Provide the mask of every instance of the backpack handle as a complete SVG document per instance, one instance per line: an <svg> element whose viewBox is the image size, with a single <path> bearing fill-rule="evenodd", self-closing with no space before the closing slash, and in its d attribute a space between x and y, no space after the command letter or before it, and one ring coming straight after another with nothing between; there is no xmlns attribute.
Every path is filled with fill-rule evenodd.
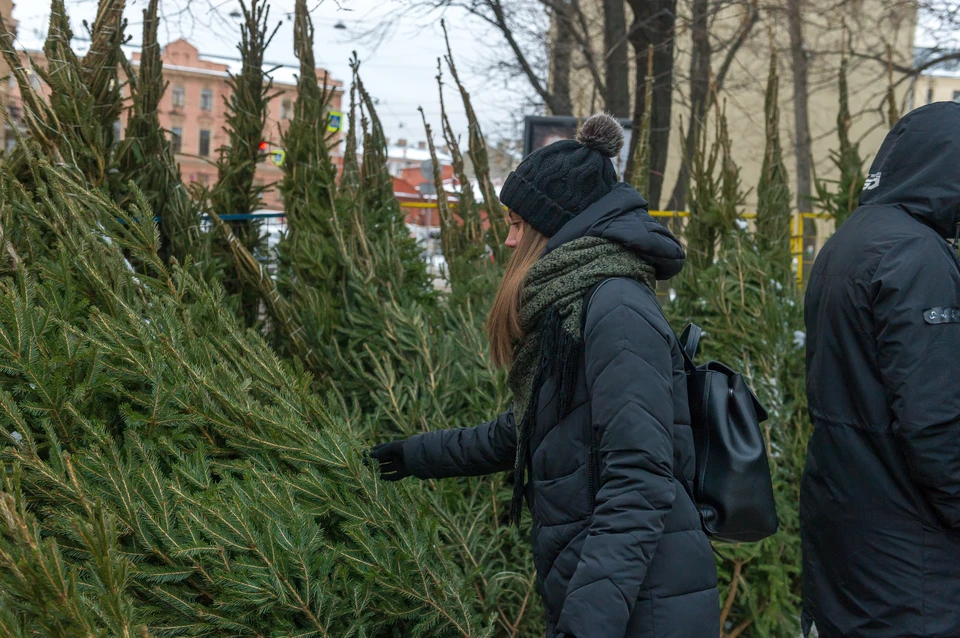
<svg viewBox="0 0 960 638"><path fill-rule="evenodd" d="M681 335L679 340L685 363L692 369L696 367L694 361L698 352L700 340L703 332L701 328L691 322L685 329Z"/></svg>

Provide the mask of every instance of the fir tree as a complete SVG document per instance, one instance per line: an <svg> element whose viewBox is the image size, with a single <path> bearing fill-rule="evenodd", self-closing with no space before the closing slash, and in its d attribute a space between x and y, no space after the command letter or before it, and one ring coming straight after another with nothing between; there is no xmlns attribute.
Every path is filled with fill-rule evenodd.
<svg viewBox="0 0 960 638"><path fill-rule="evenodd" d="M452 561L424 494L383 485L362 462L355 436L314 394L308 377L279 362L260 336L243 329L223 304L223 290L160 258L149 210L141 198L128 212L39 159L33 164L33 193L4 170L3 220L13 222L16 253L29 256L0 280L0 465L12 472L0 496L7 514L0 528L0 583L0 621L41 635L147 631L158 635L289 634L322 636L399 631L403 635L488 635L476 609L472 579ZM53 575L43 567L61 565Z"/></svg>
<svg viewBox="0 0 960 638"><path fill-rule="evenodd" d="M261 196L271 185L255 185L254 178L257 164L261 159L260 144L263 140L269 103L272 98L272 82L263 67L265 51L280 25L269 31L269 8L264 0L251 0L249 7L241 0L240 7L244 18L241 24L241 40L238 46L242 61L242 70L228 79L230 95L226 102L228 144L220 149L217 165L218 181L210 193L210 208L222 216L229 215L231 230L247 250L259 258L264 257L265 241L261 223L247 217L259 209ZM248 326L254 325L260 317L259 291L246 284L239 272L240 265L234 264L223 280L228 294L236 296L239 312ZM229 249L219 242L217 252L230 264Z"/></svg>
<svg viewBox="0 0 960 638"><path fill-rule="evenodd" d="M468 92L461 81L457 72L444 21L440 21L444 31L447 53L446 62L460 93L468 119L469 137L469 153L484 201L489 226L487 243L499 252L507 235L506 220L506 212L500 202L490 177L488 154L485 141ZM498 259L504 260L505 255L498 254Z"/></svg>
<svg viewBox="0 0 960 638"><path fill-rule="evenodd" d="M797 636L800 611L800 545L797 509L800 482L810 425L806 412L802 310L800 293L787 272L789 254L784 238L774 244L765 233L789 223L789 195L784 184L771 179L761 188L757 230L751 234L736 218L744 199L738 170L731 156L731 142L722 110L717 106L716 136L709 149L701 137L691 168L691 230L698 239L689 238L691 259L712 247L712 258L682 272L676 284L676 300L665 308L672 325L679 328L692 320L704 329L702 360L720 359L742 373L771 415L763 425L780 521L780 533L760 543L718 547L717 562L721 585L722 638ZM775 161L779 154L774 60L767 102L767 156ZM781 220L771 223L770 213L779 214Z"/></svg>
<svg viewBox="0 0 960 638"><path fill-rule="evenodd" d="M848 102L849 96L847 75L848 61L844 49L842 49L838 81L839 110L837 119L838 149L831 152L831 160L839 174L838 180L815 180L817 192L817 204L827 213L833 216L837 226L843 223L857 207L865 178L863 168L864 161L859 152L859 144L852 141L850 137L851 119Z"/></svg>
<svg viewBox="0 0 960 638"><path fill-rule="evenodd" d="M143 41L138 74L126 71L131 94L131 103L125 135L117 150L118 183L123 187L133 181L146 198L158 220L160 235L160 254L165 259L175 259L183 265L189 254L196 261L207 264L207 240L201 232L199 207L190 197L183 184L173 151L159 122L158 108L167 86L163 79L162 71L161 48L157 38L159 22L158 0L151 0L143 13ZM125 205L134 192L127 192L126 198L120 200L121 206Z"/></svg>
<svg viewBox="0 0 960 638"><path fill-rule="evenodd" d="M776 50L771 46L771 57L768 83L765 100L765 116L766 144L760 179L757 189L757 209L756 230L760 245L768 254L773 263L779 265L782 271L776 278L781 281L785 281L789 272L791 260L790 240L791 236L791 208L788 176L783 161L779 129L779 79Z"/></svg>
<svg viewBox="0 0 960 638"><path fill-rule="evenodd" d="M424 296L418 280L403 277L403 244L388 234L369 231L367 207L375 214L385 208L363 190L382 182L370 174L375 167L386 174L384 156L364 152L366 174L362 176L350 141L359 129L367 143L376 138L375 110L364 127L354 96L348 128L346 161L332 216L332 230L344 274L342 312L331 343L311 342L322 354L320 387L335 396L340 410L374 442L429 429L476 425L504 408L508 398L503 375L490 364L483 328L484 312L491 298L491 292L455 299ZM475 600L485 617L492 617L506 635L533 636L542 631L542 615L533 598L533 569L526 541L507 521L510 488L503 475L466 481L411 486L428 497L430 518L440 521L438 532L457 563L475 570ZM300 285L290 294L289 302L307 326L317 298L310 285ZM300 232L311 232L311 218L299 217ZM463 223L451 223L448 231L467 232ZM353 85L363 101L362 83L356 76ZM281 351L303 352L291 344L281 344ZM451 241L462 245L463 238L452 236ZM395 224L397 234L407 229ZM308 340L316 336L304 330Z"/></svg>
<svg viewBox="0 0 960 638"><path fill-rule="evenodd" d="M71 48L73 34L62 0L53 0L44 51L47 62L46 68L35 67L33 71L49 86L50 99L46 101L34 90L14 48L14 38L5 25L0 27L4 57L12 68L22 96L25 114L24 119L29 135L39 143L45 152L58 154L96 187L106 187L111 166L114 140L113 126L122 111L121 88L118 73L125 22L122 18L123 0L104 0L98 7L97 19L90 31L91 45L84 59L80 59ZM27 178L29 160L19 148L11 159L21 177ZM102 65L96 66L87 59L100 61Z"/></svg>
<svg viewBox="0 0 960 638"><path fill-rule="evenodd" d="M387 150L386 139L371 96L367 92L359 74L360 63L355 56L352 65L358 105L363 154L363 162L357 170L355 153L350 164L344 161L344 178L348 183L342 190L338 210L343 210L353 227L347 234L345 245L349 251L343 258L352 260L359 268L360 279L353 277L356 284L361 279L378 290L388 289L395 295L421 302L432 299L432 292L425 264L419 254L419 249L406 226L405 217L394 194L392 178L387 169ZM352 102L347 141L349 145L358 130Z"/></svg>
<svg viewBox="0 0 960 638"><path fill-rule="evenodd" d="M330 147L333 143L326 125L330 96L325 75L322 88L318 81L313 50L314 31L305 0L296 0L294 21L294 48L301 65L297 83L298 93L292 121L282 136L286 157L283 167L284 175L280 188L283 196L287 229L278 247L277 287L279 294L291 299L307 289L314 298L309 303L314 312L298 314L297 325L321 343L329 340L341 314L343 270L333 227L336 193L335 171L330 155ZM286 341L281 333L275 341L280 348Z"/></svg>
<svg viewBox="0 0 960 638"><path fill-rule="evenodd" d="M806 413L804 374L803 323L801 296L796 286L776 280L782 275L782 265L773 263L757 245L762 238L739 231L720 244L716 260L702 272L686 271L677 284L677 300L665 308L672 325L679 328L692 321L704 329L702 361L721 360L741 372L771 416L762 426L767 445L780 524L779 533L759 543L716 547L721 588L723 638L798 635L800 610L800 546L798 508L800 479L804 465L806 442L812 428Z"/></svg>
<svg viewBox="0 0 960 638"><path fill-rule="evenodd" d="M25 127L38 146L50 153L56 153L57 143L62 138L58 122L50 105L32 90L27 73L28 69L24 68L15 45L16 39L12 31L8 27L6 19L0 19L0 52L12 72L10 79L16 82L21 91L21 101L23 109L22 118ZM24 164L26 160L22 151L16 150L14 154L5 158L8 170L12 170L22 176L28 174L25 166L10 167L15 164Z"/></svg>
<svg viewBox="0 0 960 638"><path fill-rule="evenodd" d="M732 157L732 145L729 133L728 123L725 114L725 103L721 110L716 92L716 85L713 85L714 97L713 101L716 111L720 152L721 172L721 179L719 215L719 220L718 224L722 238L741 228L740 214L746 197L743 187L739 169Z"/></svg>
<svg viewBox="0 0 960 638"><path fill-rule="evenodd" d="M458 209L457 214L463 225L463 238L466 243L473 245L483 244L486 239L483 232L483 213L480 202L476 199L472 184L466 171L464 155L460 147L460 141L451 124L444 99L441 62L438 58L438 73L437 77L439 98L441 110L442 130L444 140L451 155L454 174L460 184L457 191L458 199Z"/></svg>
<svg viewBox="0 0 960 638"><path fill-rule="evenodd" d="M441 166L438 160L431 129L423 116L433 166L433 176L438 198L438 210L441 226L441 244L448 271L447 276L453 292L452 302L457 303L473 297L492 298L502 271L490 262L490 256L500 254L500 246L489 246L486 241L493 241L493 234L485 232L482 205L475 198L472 183L466 173L464 158L458 139L452 128L444 99L441 63L438 59L438 81L443 136L452 158L452 168L459 185L456 191L458 202L455 214L448 201L442 180Z"/></svg>
<svg viewBox="0 0 960 638"><path fill-rule="evenodd" d="M690 217L684 233L686 240L691 269L694 274L710 266L714 261L718 244L725 241L739 229L739 217L745 198L738 168L731 155L731 145L725 113L715 100L716 112L715 138L707 147L707 126L699 127L698 138L695 155L688 160L691 179L687 199Z"/></svg>
<svg viewBox="0 0 960 638"><path fill-rule="evenodd" d="M89 29L90 45L80 64L80 73L83 83L88 89L94 101L93 115L100 129L105 132L107 149L120 140L114 137L114 126L119 119L122 111L122 88L120 72L125 57L120 46L128 41L124 33L127 23L123 16L126 0L101 0L98 4L97 13L94 23Z"/></svg>
<svg viewBox="0 0 960 638"><path fill-rule="evenodd" d="M685 229L685 235L691 270L699 271L713 264L717 239L717 220L719 216L720 188L720 181L715 173L720 151L718 143L707 146L707 127L700 127L696 151L693 157L687 159L691 177L687 200L690 216Z"/></svg>
<svg viewBox="0 0 960 638"><path fill-rule="evenodd" d="M634 164L632 184L642 195L649 193L650 170L650 162L651 152L650 145L654 81L653 66L653 44L648 46L647 59L647 72L644 85L644 106L640 121L640 129L636 131L637 141L634 152ZM689 157L683 160L688 161Z"/></svg>

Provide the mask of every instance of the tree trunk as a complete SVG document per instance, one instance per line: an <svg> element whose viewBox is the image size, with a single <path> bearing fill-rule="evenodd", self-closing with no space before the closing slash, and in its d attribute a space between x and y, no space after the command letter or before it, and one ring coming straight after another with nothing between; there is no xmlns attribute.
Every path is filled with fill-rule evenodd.
<svg viewBox="0 0 960 638"><path fill-rule="evenodd" d="M636 87L643 87L646 74L646 61L648 45L654 45L653 64L654 84L651 120L650 192L645 194L652 209L658 208L661 194L668 152L672 110L672 89L674 50L674 31L676 16L676 0L628 0L634 12L634 22L630 35L630 41L634 49L636 60ZM644 104L644 92L638 89L635 93L633 120L634 130L639 130ZM636 139L631 135L631 147L624 181L631 181Z"/></svg>
<svg viewBox="0 0 960 638"><path fill-rule="evenodd" d="M605 91L604 100L606 110L615 116L622 118L629 117L630 110L628 48L626 33L626 13L624 0L603 0L604 16L604 25Z"/></svg>
<svg viewBox="0 0 960 638"><path fill-rule="evenodd" d="M573 109L570 86L570 79L574 38L573 27L569 14L564 14L558 11L555 15L555 37L550 53L550 77L552 85L549 92L551 98L547 105L552 115L573 115Z"/></svg>
<svg viewBox="0 0 960 638"><path fill-rule="evenodd" d="M812 193L812 148L809 119L808 57L802 30L802 4L804 0L786 0L788 31L789 29L794 95L794 119L796 146L795 150L796 160L796 176L797 206L800 211L809 211L811 207L810 197Z"/></svg>
<svg viewBox="0 0 960 638"><path fill-rule="evenodd" d="M693 0L691 29L692 49L690 72L690 113L683 150L683 157L678 178L668 205L670 210L683 210L686 204L685 199L689 182L689 169L688 162L692 159L698 137L705 120L708 104L711 64L711 53L707 20L709 8L709 0Z"/></svg>

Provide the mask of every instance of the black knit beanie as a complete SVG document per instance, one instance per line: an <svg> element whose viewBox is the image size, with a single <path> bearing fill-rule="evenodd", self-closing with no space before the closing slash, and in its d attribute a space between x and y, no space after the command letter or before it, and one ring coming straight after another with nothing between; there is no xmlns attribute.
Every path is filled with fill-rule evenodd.
<svg viewBox="0 0 960 638"><path fill-rule="evenodd" d="M508 176L500 192L501 202L542 234L551 237L583 210L609 193L618 180L611 158L616 157L624 143L623 129L614 118L604 112L590 116L577 133L576 140L561 140L534 151Z"/></svg>

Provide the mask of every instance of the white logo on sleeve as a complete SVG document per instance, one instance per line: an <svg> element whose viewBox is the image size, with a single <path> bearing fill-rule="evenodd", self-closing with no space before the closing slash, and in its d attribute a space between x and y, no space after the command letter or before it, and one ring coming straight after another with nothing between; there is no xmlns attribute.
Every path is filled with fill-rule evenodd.
<svg viewBox="0 0 960 638"><path fill-rule="evenodd" d="M876 188L880 185L881 173L877 172L868 175L863 186L863 190L871 190Z"/></svg>

